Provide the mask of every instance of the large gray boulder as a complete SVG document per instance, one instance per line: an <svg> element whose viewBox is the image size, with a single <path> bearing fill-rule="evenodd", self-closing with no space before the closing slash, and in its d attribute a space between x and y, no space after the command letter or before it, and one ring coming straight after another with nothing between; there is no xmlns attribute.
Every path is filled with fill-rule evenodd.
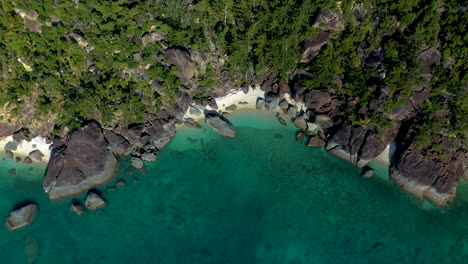
<svg viewBox="0 0 468 264"><path fill-rule="evenodd" d="M98 123L90 123L84 127L70 134L65 143L53 152L48 165L46 174L43 183L44 190L48 194L50 199L59 199L78 194L91 188L105 183L113 179L117 173L119 162L109 147L101 128Z"/></svg>
<svg viewBox="0 0 468 264"><path fill-rule="evenodd" d="M206 123L216 132L220 134L225 137L235 138L236 134L236 130L232 124L225 118L222 116L218 114L213 112L214 113L208 113L205 115L206 119Z"/></svg>
<svg viewBox="0 0 468 264"><path fill-rule="evenodd" d="M167 59L170 64L175 66L179 69L179 73L176 75L179 77L183 84L187 84L194 75L196 67L188 52L185 50L176 48L172 48L164 51L164 55Z"/></svg>
<svg viewBox="0 0 468 264"><path fill-rule="evenodd" d="M266 109L270 111L275 109L275 108L279 106L279 96L271 92L269 92L265 94L265 103Z"/></svg>
<svg viewBox="0 0 468 264"><path fill-rule="evenodd" d="M9 230L15 230L23 227L29 224L33 221L37 214L37 205L35 204L29 204L22 207L11 212L8 217L6 221L6 228Z"/></svg>
<svg viewBox="0 0 468 264"><path fill-rule="evenodd" d="M32 161L39 162L41 161L44 156L44 155L41 151L36 149L37 150L34 150L29 153L29 157Z"/></svg>
<svg viewBox="0 0 468 264"><path fill-rule="evenodd" d="M144 167L144 163L143 160L137 157L132 157L131 160L131 165L137 169L142 169Z"/></svg>
<svg viewBox="0 0 468 264"><path fill-rule="evenodd" d="M305 99L305 104L307 108L312 109L317 112L320 113L326 112L330 110L330 104L332 100L332 98L329 92L326 91L314 90L306 94Z"/></svg>
<svg viewBox="0 0 468 264"><path fill-rule="evenodd" d="M259 97L258 96L256 103L256 109L261 109L263 108L265 104L265 100L263 98Z"/></svg>
<svg viewBox="0 0 468 264"><path fill-rule="evenodd" d="M318 33L318 35L312 38L308 38L304 41L303 45L303 49L304 51L303 56L300 61L300 62L304 63L308 63L314 58L317 56L321 49L325 44L327 44L330 39L330 32L323 31L323 32Z"/></svg>
<svg viewBox="0 0 468 264"><path fill-rule="evenodd" d="M18 147L19 144L20 143L14 140L8 142L7 143L4 148L6 149L4 150L16 151Z"/></svg>

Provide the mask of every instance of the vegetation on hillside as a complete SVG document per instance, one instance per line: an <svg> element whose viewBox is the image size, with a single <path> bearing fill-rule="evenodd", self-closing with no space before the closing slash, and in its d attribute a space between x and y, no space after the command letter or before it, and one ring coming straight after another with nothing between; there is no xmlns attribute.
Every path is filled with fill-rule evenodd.
<svg viewBox="0 0 468 264"><path fill-rule="evenodd" d="M24 96L37 95L35 106L40 115L55 114L58 118L58 129L79 127L84 120L96 119L105 124L118 120L125 123L141 123L146 107L161 109L181 86L175 67L170 67L162 53L165 47L182 47L214 57L222 63L208 66L205 72L197 72L196 79L200 87L212 87L216 85L216 74L225 71L240 82L273 72L280 79L297 81L310 89L332 89L339 96L355 98L357 103L347 110L351 122L382 128L390 128L394 121L389 118L389 113L408 102L415 88L424 86L430 88L430 100L423 106L422 127L418 140L426 144L437 134L465 139L467 135L467 42L466 25L468 20L467 7L455 0L397 0L326 1L190 0L173 1L169 0L147 1L125 0L103 1L8 0L1 4L0 11L0 55L2 61L0 72L0 105L9 105L13 113L20 113ZM345 28L331 33L331 39L311 62L300 63L303 51L301 45L307 38L314 38L322 29L312 26L322 10L332 10L343 17ZM425 67L418 56L421 51L435 45L442 55L440 62L432 72L431 82L421 77ZM380 103L383 111L374 113L361 111L383 91L387 94ZM372 52L378 58L380 66L368 66L363 56ZM143 45L142 37L154 31L162 39ZM298 79L293 73L296 68L310 72L312 77ZM357 18L356 11L360 8L369 8L370 15ZM449 109L449 115L437 115L442 109ZM155 88L155 81L163 87L162 91ZM24 13L33 10L37 13Z"/></svg>

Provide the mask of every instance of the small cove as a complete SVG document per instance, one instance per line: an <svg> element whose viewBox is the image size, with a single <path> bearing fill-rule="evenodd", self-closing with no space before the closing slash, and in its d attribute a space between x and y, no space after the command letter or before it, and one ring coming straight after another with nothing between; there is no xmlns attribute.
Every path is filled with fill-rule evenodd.
<svg viewBox="0 0 468 264"><path fill-rule="evenodd" d="M294 134L296 128L290 123L285 127L281 126L270 112L241 110L233 113L230 119L239 132L235 139L223 138L205 127L201 129L181 127L173 141L160 153L158 162L147 164L145 172L131 170L127 160L123 160L118 178L126 181L126 187L116 187L114 182L100 189L109 203L104 209L78 217L69 208L71 199L50 202L42 190L41 180L46 166L38 164L31 166L0 159L0 215L5 219L12 207L23 200L32 199L39 204L39 216L30 226L12 233L0 228L0 257L6 263L28 263L27 258L35 257L36 263L291 263L468 263L468 200L464 191L447 209L428 209L385 179L384 170L378 169L379 176L368 180L359 178L360 170L319 148L309 148L295 141ZM17 168L16 176L8 174L8 169Z"/></svg>

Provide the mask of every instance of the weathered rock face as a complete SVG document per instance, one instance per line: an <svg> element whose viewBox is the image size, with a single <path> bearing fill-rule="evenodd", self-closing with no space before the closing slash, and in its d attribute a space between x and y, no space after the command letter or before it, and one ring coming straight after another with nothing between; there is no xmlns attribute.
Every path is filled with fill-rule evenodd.
<svg viewBox="0 0 468 264"><path fill-rule="evenodd" d="M181 80L183 84L187 84L194 75L195 71L195 65L188 52L184 50L175 48L171 48L164 51L164 55L167 59L170 64L175 66L179 69L180 73L177 75Z"/></svg>
<svg viewBox="0 0 468 264"><path fill-rule="evenodd" d="M84 208L82 204L80 203L75 202L73 203L72 203L70 207L73 212L75 213L79 216L81 216L84 212Z"/></svg>
<svg viewBox="0 0 468 264"><path fill-rule="evenodd" d="M31 160L36 162L40 162L44 156L44 154L39 150L34 150L29 153L29 157Z"/></svg>
<svg viewBox="0 0 468 264"><path fill-rule="evenodd" d="M263 108L265 104L265 100L264 99L259 97L258 99L257 97L256 105L256 109L261 109Z"/></svg>
<svg viewBox="0 0 468 264"><path fill-rule="evenodd" d="M190 106L189 110L190 114L197 116L201 115L202 113L198 107L194 106Z"/></svg>
<svg viewBox="0 0 468 264"><path fill-rule="evenodd" d="M171 109L168 105L167 109L166 109L169 115L178 118L182 118L185 113L186 113L190 106L190 97L187 93L179 91L177 91L175 95L176 101L170 103L174 106Z"/></svg>
<svg viewBox="0 0 468 264"><path fill-rule="evenodd" d="M414 91L408 101L403 105L392 110L391 114L386 114L387 117L393 120L401 120L408 119L417 115L418 111L422 108L423 103L427 101L429 98L429 90L425 89L423 89L419 91Z"/></svg>
<svg viewBox="0 0 468 264"><path fill-rule="evenodd" d="M419 53L418 58L419 59L423 60L428 66L432 66L438 64L440 61L442 56L441 55L436 46L432 46L424 50Z"/></svg>
<svg viewBox="0 0 468 264"><path fill-rule="evenodd" d="M36 216L37 212L37 205L35 204L29 204L27 205L22 207L18 209L11 212L7 219L6 224L7 229L11 230L15 230L23 227L29 224L33 221Z"/></svg>
<svg viewBox="0 0 468 264"><path fill-rule="evenodd" d="M143 47L144 47L150 44L155 44L163 40L165 36L164 34L157 32L148 32L150 33L145 33L142 37L142 41Z"/></svg>
<svg viewBox="0 0 468 264"><path fill-rule="evenodd" d="M377 138L374 133L363 126L351 126L348 122L344 122L337 132L331 136L327 142L326 149L333 154L350 162L357 167L362 167L385 150L387 143Z"/></svg>
<svg viewBox="0 0 468 264"><path fill-rule="evenodd" d="M332 98L329 92L323 91L314 90L307 93L305 97L305 101L306 107L312 109L318 113L322 113L326 112L330 110L330 103L332 102Z"/></svg>
<svg viewBox="0 0 468 264"><path fill-rule="evenodd" d="M461 150L449 152L449 149L458 144L444 138L444 142L440 143L443 149L445 144L448 147L442 151L450 156L443 160L436 156L429 158L422 156L421 152L414 146L412 145L397 157L390 167L391 176L403 189L411 193L420 199L426 198L439 206L443 206L455 197L456 187L459 181L463 177L464 171L464 164L468 163L466 150Z"/></svg>
<svg viewBox="0 0 468 264"><path fill-rule="evenodd" d="M330 39L330 32L329 32L324 31L319 33L316 37L312 38L308 38L304 41L303 45L303 49L304 51L303 56L300 61L300 62L305 63L309 63L312 59L316 57L321 49Z"/></svg>
<svg viewBox="0 0 468 264"><path fill-rule="evenodd" d="M33 32L41 34L42 32L42 24L37 21L37 20L39 16L38 12L36 10L32 10L26 11L15 8L15 12L23 18L24 22L24 24L27 28Z"/></svg>
<svg viewBox="0 0 468 264"><path fill-rule="evenodd" d="M320 12L316 20L313 25L313 27L321 29L325 31L339 31L343 30L345 26L344 23L341 13L337 11L325 10Z"/></svg>
<svg viewBox="0 0 468 264"><path fill-rule="evenodd" d="M278 108L279 102L279 96L271 92L269 92L265 94L265 105L267 110L274 110L277 106Z"/></svg>
<svg viewBox="0 0 468 264"><path fill-rule="evenodd" d="M296 117L294 121L294 125L299 128L302 129L306 130L307 128L307 122L305 117L303 116L305 115L301 115L301 116Z"/></svg>
<svg viewBox="0 0 468 264"><path fill-rule="evenodd" d="M43 186L50 199L60 199L80 193L89 189L95 186L100 185L112 179L116 174L118 167L118 161L111 150L108 147L109 145L105 138L101 127L96 123L91 123L83 128L72 133L61 147L53 151L47 169L46 175L43 182Z"/></svg>
<svg viewBox="0 0 468 264"><path fill-rule="evenodd" d="M220 134L225 137L229 137L234 138L236 135L236 130L232 124L225 118L224 117L214 113L209 113L205 115L206 119L206 123L216 132Z"/></svg>
<svg viewBox="0 0 468 264"><path fill-rule="evenodd" d="M104 134L105 138L108 142L108 146L114 153L115 154L121 156L125 156L130 154L130 145L128 141L122 136L114 133L114 132L105 129Z"/></svg>
<svg viewBox="0 0 468 264"><path fill-rule="evenodd" d="M133 157L132 156L131 161L132 166L138 169L140 169L144 167L144 163L143 160L137 157Z"/></svg>
<svg viewBox="0 0 468 264"><path fill-rule="evenodd" d="M307 144L307 146L314 147L321 147L326 145L326 142L324 140L317 136L315 136L310 138Z"/></svg>

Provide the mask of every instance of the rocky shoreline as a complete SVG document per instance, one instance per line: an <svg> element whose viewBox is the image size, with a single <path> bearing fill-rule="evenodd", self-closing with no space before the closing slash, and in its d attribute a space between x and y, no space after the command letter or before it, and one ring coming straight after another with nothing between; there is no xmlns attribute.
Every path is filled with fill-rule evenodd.
<svg viewBox="0 0 468 264"><path fill-rule="evenodd" d="M53 142L53 149L44 181L44 189L51 199L60 199L78 194L108 182L115 177L119 165L118 158L131 155L133 165L139 169L143 166L142 161L147 162L156 161L157 153L169 142L176 132L176 126L187 124L192 125L205 116L206 120L219 115L217 127L221 126L219 133L224 136L235 137L235 128L230 127L226 135L222 130L228 127L229 112L244 108L254 109L265 108L271 111L282 112L289 115L293 123L310 137L308 145L315 146L311 139L316 138L324 143L316 146L323 145L331 153L361 168L386 151L387 155L390 141L397 140L394 136L386 139L378 138L374 132L363 126L352 125L341 116L334 116L333 113L339 113L339 105L343 104L326 91L314 91L300 95L292 89L274 92L275 83L270 86L250 87L227 93L236 96L229 101L230 105L223 103L220 108L217 103L224 101L214 97L205 101L184 101L174 107L180 111L174 116L166 112L161 116L148 113L146 123L123 128L118 126L112 130L103 129L99 123L91 122L65 138L54 137ZM446 173L437 161L428 161L421 157L412 157L410 162L407 158L384 161L390 163L390 175L397 184L420 199L427 199L440 206L444 205L455 197L457 182L464 176L463 163L454 156L455 161L458 165L452 165L455 169L451 175L442 174ZM421 162L430 167L434 178L445 177L443 182L424 182L414 173L421 173L418 166L408 167ZM254 93L256 97L256 102L242 100L241 90L246 99ZM200 113L194 114L191 107L196 107ZM302 105L308 106L304 112ZM318 131L323 132L319 137Z"/></svg>

